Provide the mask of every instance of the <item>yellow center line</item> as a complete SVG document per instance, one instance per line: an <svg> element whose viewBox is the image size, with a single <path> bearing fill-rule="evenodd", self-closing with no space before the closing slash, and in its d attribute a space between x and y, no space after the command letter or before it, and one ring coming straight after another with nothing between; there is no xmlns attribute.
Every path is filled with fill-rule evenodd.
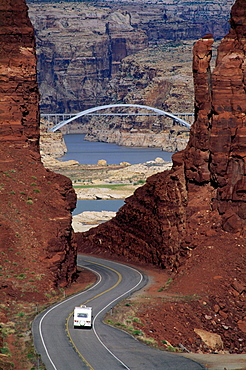
<svg viewBox="0 0 246 370"><path fill-rule="evenodd" d="M114 272L118 275L118 281L110 288L96 295L90 299L89 299L80 305L84 305L91 301L108 292L115 288L115 287L119 285L122 280L122 275L116 270L112 268L99 263L94 262L90 261L84 260L85 262L89 262L89 263L101 266L110 270ZM94 370L94 369L90 364L84 357L80 352L74 342L71 336L68 325L70 319L73 314L73 312L71 312L68 317L67 317L65 326L65 330L69 339L69 340L77 353L84 363L88 366L90 370Z"/></svg>

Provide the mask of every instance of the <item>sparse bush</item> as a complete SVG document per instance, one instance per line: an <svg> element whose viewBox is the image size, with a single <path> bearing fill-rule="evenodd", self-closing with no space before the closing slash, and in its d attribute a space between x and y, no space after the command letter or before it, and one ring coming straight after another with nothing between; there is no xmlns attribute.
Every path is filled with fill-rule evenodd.
<svg viewBox="0 0 246 370"><path fill-rule="evenodd" d="M25 315L25 313L21 312L20 312L16 315L19 317L24 317Z"/></svg>
<svg viewBox="0 0 246 370"><path fill-rule="evenodd" d="M6 347L1 347L0 349L0 353L7 355L10 353L9 349Z"/></svg>
<svg viewBox="0 0 246 370"><path fill-rule="evenodd" d="M132 334L138 336L142 336L143 334L144 333L140 330L132 330Z"/></svg>

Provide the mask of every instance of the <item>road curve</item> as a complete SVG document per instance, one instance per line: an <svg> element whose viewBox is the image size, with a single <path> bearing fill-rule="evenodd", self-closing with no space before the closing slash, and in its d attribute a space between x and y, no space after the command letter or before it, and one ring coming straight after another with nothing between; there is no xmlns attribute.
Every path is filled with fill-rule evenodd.
<svg viewBox="0 0 246 370"><path fill-rule="evenodd" d="M106 312L122 299L128 296L133 292L143 287L146 283L147 279L137 270L128 266L111 261L93 257L78 255L78 266L92 270L98 277L97 283L92 287L53 306L37 316L32 327L35 347L45 365L47 370L78 370L82 369L99 370L116 370L120 369L141 370L161 369L166 370L199 370L205 368L201 365L182 356L150 348L138 341L127 333L104 324L102 319ZM74 307L82 304L86 304L93 307L94 320L92 329L74 329L72 314Z"/></svg>

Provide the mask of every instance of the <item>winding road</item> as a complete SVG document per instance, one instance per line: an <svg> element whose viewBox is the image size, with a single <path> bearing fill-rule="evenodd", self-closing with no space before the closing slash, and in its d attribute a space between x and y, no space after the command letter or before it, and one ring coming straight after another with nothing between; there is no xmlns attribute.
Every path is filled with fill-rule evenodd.
<svg viewBox="0 0 246 370"><path fill-rule="evenodd" d="M202 365L182 356L150 348L139 342L133 337L122 331L102 323L103 316L117 303L145 285L147 281L146 277L137 270L129 266L98 258L78 255L78 265L94 272L98 277L97 283L90 288L51 307L37 316L34 321L32 328L35 346L47 370L78 370L82 369L99 370L116 370L120 369L143 370L161 369L166 370L194 370L205 369ZM93 307L94 320L92 329L73 329L73 308L82 304Z"/></svg>

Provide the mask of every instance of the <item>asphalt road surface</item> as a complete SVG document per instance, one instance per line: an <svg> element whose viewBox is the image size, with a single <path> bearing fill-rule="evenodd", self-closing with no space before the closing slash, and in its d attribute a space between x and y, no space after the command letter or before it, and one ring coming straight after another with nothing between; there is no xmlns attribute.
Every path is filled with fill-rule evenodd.
<svg viewBox="0 0 246 370"><path fill-rule="evenodd" d="M166 370L194 370L205 369L202 365L182 356L150 348L123 331L116 329L103 323L102 319L107 312L122 299L127 297L133 292L142 288L147 283L147 278L134 268L108 260L78 255L78 265L93 271L98 275L97 283L92 287L53 306L37 316L33 323L33 330L34 344L47 370L78 370L82 369L99 370L116 370L120 369L145 370L161 369ZM74 307L84 304L93 308L93 329L73 329L73 311Z"/></svg>

